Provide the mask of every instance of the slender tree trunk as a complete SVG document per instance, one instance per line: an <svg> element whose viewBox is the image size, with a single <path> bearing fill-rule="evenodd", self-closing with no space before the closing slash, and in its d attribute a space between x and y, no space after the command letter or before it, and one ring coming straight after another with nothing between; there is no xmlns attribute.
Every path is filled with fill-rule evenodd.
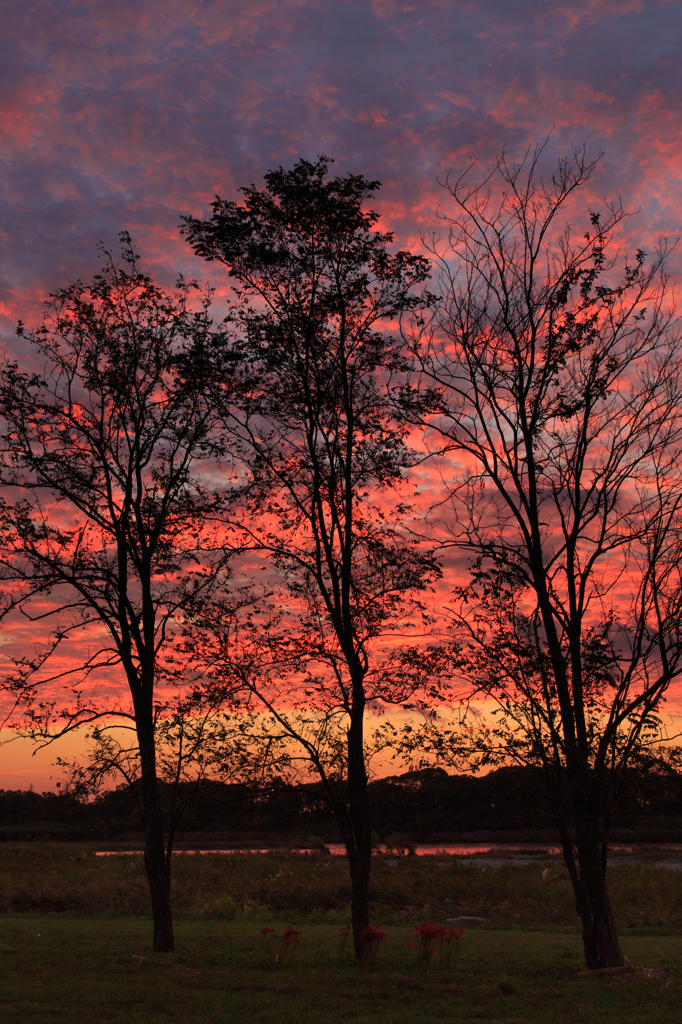
<svg viewBox="0 0 682 1024"><path fill-rule="evenodd" d="M351 879L351 917L353 941L356 957L360 959L363 949L363 943L360 937L369 924L369 887L371 867L371 822L369 806L368 780L364 755L363 732L363 713L352 715L348 735L348 804L353 840L353 851L348 850Z"/></svg>
<svg viewBox="0 0 682 1024"><path fill-rule="evenodd" d="M563 855L573 887L576 900L576 908L581 920L585 962L588 969L593 970L624 966L624 959L619 945L615 921L606 883L606 868L601 839L595 816L577 814L575 848L566 830L562 830Z"/></svg>
<svg viewBox="0 0 682 1024"><path fill-rule="evenodd" d="M363 951L364 944L361 938L362 933L369 926L369 892L370 870L370 856L356 854L350 865L351 885L351 923L354 947L356 958L360 959Z"/></svg>
<svg viewBox="0 0 682 1024"><path fill-rule="evenodd" d="M602 842L595 821L582 819L576 823L576 846L582 892L582 913L583 939L586 964L589 969L596 969L623 966L624 962L617 936L615 921L607 888L605 866L602 855Z"/></svg>
<svg viewBox="0 0 682 1024"><path fill-rule="evenodd" d="M158 830L154 824L149 823L146 829L146 838L144 860L150 889L153 923L153 951L158 952L174 952L174 939L170 892L170 867L166 860L163 830Z"/></svg>
<svg viewBox="0 0 682 1024"><path fill-rule="evenodd" d="M142 797L145 831L145 845L144 860L150 891L153 926L153 951L166 953L174 951L174 939L171 906L170 879L170 856L166 856L164 836L164 820L156 770L153 736L142 738L138 724L138 732L141 768Z"/></svg>

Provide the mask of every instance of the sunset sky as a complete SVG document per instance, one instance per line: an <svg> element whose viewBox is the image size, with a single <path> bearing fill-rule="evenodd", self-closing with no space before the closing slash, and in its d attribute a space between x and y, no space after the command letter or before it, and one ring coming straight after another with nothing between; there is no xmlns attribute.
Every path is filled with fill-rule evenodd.
<svg viewBox="0 0 682 1024"><path fill-rule="evenodd" d="M2 108L0 326L4 348L21 358L14 332L17 319L36 322L45 293L78 277L89 278L98 267L97 241L114 247L119 230L129 229L147 267L167 286L179 271L194 277L206 272L176 232L182 214L204 215L214 194L236 199L238 186L261 181L265 169L324 153L336 159L335 173L361 172L384 183L375 205L402 246L418 245L420 233L436 228L446 197L437 180L474 157L487 164L504 146L513 158L552 132L548 150L557 156L586 145L590 155L605 154L589 190L595 201L620 194L626 207L640 212L627 223L630 236L645 249L660 235L676 236L680 231L682 202L682 8L671 0L575 0L571 3L530 0L414 0L251 0L118 0L114 2L4 0L0 67ZM0 787L48 787L52 754L38 762L11 745L0 749ZM210 269L215 285L224 285L218 269Z"/></svg>

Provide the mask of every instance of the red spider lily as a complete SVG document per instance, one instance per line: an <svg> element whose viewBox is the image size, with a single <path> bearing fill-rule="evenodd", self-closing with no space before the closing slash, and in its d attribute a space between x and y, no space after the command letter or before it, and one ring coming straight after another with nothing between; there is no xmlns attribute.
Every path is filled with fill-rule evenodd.
<svg viewBox="0 0 682 1024"><path fill-rule="evenodd" d="M260 934L261 940L261 966L266 967L270 965L274 954L273 948L275 936L275 929L272 927L262 927Z"/></svg>
<svg viewBox="0 0 682 1024"><path fill-rule="evenodd" d="M276 935L273 927L263 927L260 933L263 944L263 949L266 961L273 957L276 964L292 963L295 950L300 943L303 933L289 925L281 935Z"/></svg>
<svg viewBox="0 0 682 1024"><path fill-rule="evenodd" d="M459 949L459 945L461 937L465 930L463 927L457 928L444 927L439 942L439 959L441 968L449 967L454 960L456 961Z"/></svg>
<svg viewBox="0 0 682 1024"><path fill-rule="evenodd" d="M374 967L379 944L388 936L379 927L370 925L361 932L359 938L362 948L362 960L363 964L371 969Z"/></svg>
<svg viewBox="0 0 682 1024"><path fill-rule="evenodd" d="M435 952L434 942L442 940L445 928L431 921L427 921L420 924L411 929L413 935L417 941L418 945L418 958L428 963Z"/></svg>
<svg viewBox="0 0 682 1024"><path fill-rule="evenodd" d="M339 930L339 936L341 941L340 944L339 955L341 959L345 952L347 941L350 931L350 926L346 926Z"/></svg>
<svg viewBox="0 0 682 1024"><path fill-rule="evenodd" d="M285 946L297 947L300 943L300 939L303 933L299 930L294 929L290 924L286 929L281 938Z"/></svg>
<svg viewBox="0 0 682 1024"><path fill-rule="evenodd" d="M439 962L441 967L449 967L452 961L456 957L463 928L457 929L439 925L432 921L426 921L413 928L412 933L417 941L419 960L429 963L436 952L435 942L438 942Z"/></svg>

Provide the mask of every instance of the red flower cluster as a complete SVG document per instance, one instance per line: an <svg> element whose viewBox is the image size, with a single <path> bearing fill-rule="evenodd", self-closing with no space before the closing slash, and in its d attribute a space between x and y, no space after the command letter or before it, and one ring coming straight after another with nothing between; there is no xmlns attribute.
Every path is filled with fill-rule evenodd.
<svg viewBox="0 0 682 1024"><path fill-rule="evenodd" d="M294 929L293 927L289 925L281 937L285 944L288 945L298 946L302 935L302 931Z"/></svg>
<svg viewBox="0 0 682 1024"><path fill-rule="evenodd" d="M429 963L436 952L436 943L438 946L440 967L448 967L457 953L461 936L465 928L453 928L439 925L432 921L426 921L413 928L412 932L418 943L418 955L420 960Z"/></svg>
<svg viewBox="0 0 682 1024"><path fill-rule="evenodd" d="M290 963L293 959L294 951L299 945L303 933L289 925L281 935L276 935L274 927L265 926L261 930L261 937L267 961L274 957L275 963L282 964L286 962Z"/></svg>
<svg viewBox="0 0 682 1024"><path fill-rule="evenodd" d="M339 955L342 960L345 952L347 941L350 931L350 926L347 925L339 931L340 942Z"/></svg>
<svg viewBox="0 0 682 1024"><path fill-rule="evenodd" d="M379 945L387 936L379 927L370 925L361 932L359 938L363 948L363 961L366 966L373 968L374 966Z"/></svg>

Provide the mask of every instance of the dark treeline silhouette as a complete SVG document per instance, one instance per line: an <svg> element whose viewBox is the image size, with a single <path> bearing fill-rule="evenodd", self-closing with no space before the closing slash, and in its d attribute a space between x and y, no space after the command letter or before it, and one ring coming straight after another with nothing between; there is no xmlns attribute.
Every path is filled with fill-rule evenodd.
<svg viewBox="0 0 682 1024"><path fill-rule="evenodd" d="M410 772L370 782L369 791L376 841L390 845L400 837L413 843L447 843L477 839L500 842L553 840L553 821L546 803L539 798L535 781L523 767L505 767L480 777L449 774L438 768ZM340 841L335 818L320 794L319 784L293 786L276 782L263 790L208 780L191 787L178 837L180 844L306 846ZM70 793L0 790L0 840L26 841L57 840L140 843L144 825L134 789L125 785L101 794L93 801L84 801ZM682 836L682 775L671 769L668 773L631 771L626 779L613 811L614 834L627 841L679 841Z"/></svg>

